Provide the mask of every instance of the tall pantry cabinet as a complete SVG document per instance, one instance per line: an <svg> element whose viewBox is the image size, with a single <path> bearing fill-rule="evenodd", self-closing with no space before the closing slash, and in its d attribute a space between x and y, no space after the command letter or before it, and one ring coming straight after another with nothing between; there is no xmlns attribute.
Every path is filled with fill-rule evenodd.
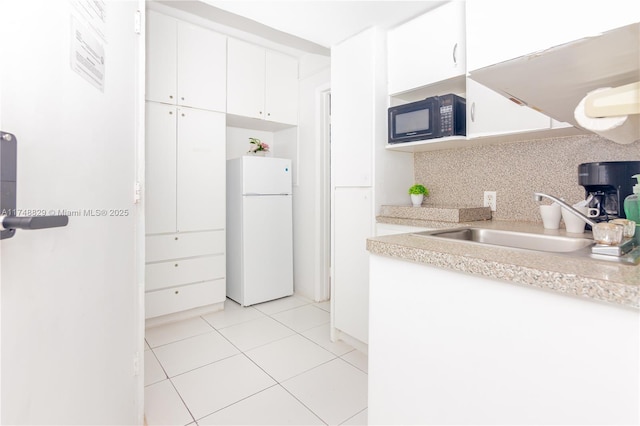
<svg viewBox="0 0 640 426"><path fill-rule="evenodd" d="M226 132L225 115L226 93L226 37L213 32L153 11L147 13L146 159L146 280L145 284L146 318L152 318L201 307L223 303L225 299L225 194Z"/></svg>

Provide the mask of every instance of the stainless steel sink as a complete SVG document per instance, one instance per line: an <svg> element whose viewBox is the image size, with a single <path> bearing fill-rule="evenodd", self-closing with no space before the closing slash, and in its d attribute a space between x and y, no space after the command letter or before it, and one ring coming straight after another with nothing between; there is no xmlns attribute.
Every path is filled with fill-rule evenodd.
<svg viewBox="0 0 640 426"><path fill-rule="evenodd" d="M417 236L435 238L442 238L515 248L533 250L556 253L567 253L577 251L585 248L594 245L594 240L586 238L576 238L560 236L547 235L478 228L457 228L455 229L450 229L431 231L425 231L412 234Z"/></svg>

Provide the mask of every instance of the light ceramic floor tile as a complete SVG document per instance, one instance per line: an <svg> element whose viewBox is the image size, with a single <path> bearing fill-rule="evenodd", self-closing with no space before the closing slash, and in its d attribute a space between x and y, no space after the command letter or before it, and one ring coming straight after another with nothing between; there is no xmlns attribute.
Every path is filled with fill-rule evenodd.
<svg viewBox="0 0 640 426"><path fill-rule="evenodd" d="M211 331L212 329L210 325L200 317L196 317L185 320L149 328L145 329L145 337L151 348L153 348L187 338L191 337Z"/></svg>
<svg viewBox="0 0 640 426"><path fill-rule="evenodd" d="M262 303L252 306L256 309L268 315L272 315L276 313L291 309L309 304L309 301L300 297L294 295L286 297L272 301Z"/></svg>
<svg viewBox="0 0 640 426"><path fill-rule="evenodd" d="M211 414L238 401L261 391L275 384L273 380L243 354L239 354L175 377L171 379L182 398L196 420Z"/></svg>
<svg viewBox="0 0 640 426"><path fill-rule="evenodd" d="M301 403L280 386L276 385L217 412L198 421L199 426L214 425L320 425L324 423Z"/></svg>
<svg viewBox="0 0 640 426"><path fill-rule="evenodd" d="M322 302L318 302L313 305L319 308L322 309L327 312L330 312L330 301L326 301Z"/></svg>
<svg viewBox="0 0 640 426"><path fill-rule="evenodd" d="M236 309L242 309L243 307L238 303L232 300L233 299L226 298L224 304L224 308L225 310Z"/></svg>
<svg viewBox="0 0 640 426"><path fill-rule="evenodd" d="M167 375L151 350L144 352L144 387L167 379Z"/></svg>
<svg viewBox="0 0 640 426"><path fill-rule="evenodd" d="M221 329L219 332L241 350L245 351L289 336L295 334L295 332L269 317L265 316L257 319Z"/></svg>
<svg viewBox="0 0 640 426"><path fill-rule="evenodd" d="M296 334L274 342L267 344L246 352L246 355L251 358L254 362L276 380L280 382L318 366L336 357L335 355L300 335Z"/></svg>
<svg viewBox="0 0 640 426"><path fill-rule="evenodd" d="M326 323L317 327L312 328L301 333L301 334L317 343L326 349L339 356L347 353L353 350L353 347L342 341L331 342L330 337L330 324Z"/></svg>
<svg viewBox="0 0 640 426"><path fill-rule="evenodd" d="M306 406L328 424L339 424L349 419L367 407L367 375L341 359L336 359L283 382L282 385Z"/></svg>
<svg viewBox="0 0 640 426"><path fill-rule="evenodd" d="M151 385L145 388L145 412L146 424L151 425L186 425L192 423L194 420L182 401L180 397L169 380L167 380Z"/></svg>
<svg viewBox="0 0 640 426"><path fill-rule="evenodd" d="M173 377L177 375L211 363L234 355L240 353L237 349L216 331L212 330L211 332L189 338L153 349L158 359L169 377Z"/></svg>
<svg viewBox="0 0 640 426"><path fill-rule="evenodd" d="M352 365L366 373L368 373L368 356L365 354L357 350L354 350L340 357Z"/></svg>
<svg viewBox="0 0 640 426"><path fill-rule="evenodd" d="M364 410L342 423L342 425L347 426L364 426L368 425L368 410Z"/></svg>
<svg viewBox="0 0 640 426"><path fill-rule="evenodd" d="M219 330L223 328L235 325L258 318L264 317L264 314L252 307L241 307L234 302L230 302L228 306L233 306L234 303L237 307L231 307L227 309L203 316L203 317L210 325Z"/></svg>
<svg viewBox="0 0 640 426"><path fill-rule="evenodd" d="M301 307L288 310L272 315L273 318L298 332L302 332L315 327L330 322L330 314L327 312L312 305L306 305Z"/></svg>

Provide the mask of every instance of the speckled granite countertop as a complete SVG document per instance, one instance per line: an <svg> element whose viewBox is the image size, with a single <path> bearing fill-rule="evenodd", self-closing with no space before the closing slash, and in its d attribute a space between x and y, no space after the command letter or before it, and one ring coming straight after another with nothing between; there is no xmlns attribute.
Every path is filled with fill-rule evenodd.
<svg viewBox="0 0 640 426"><path fill-rule="evenodd" d="M640 265L626 265L608 261L558 254L465 243L453 240L425 238L406 234L398 234L370 238L367 242L367 249L371 253L501 280L575 296L583 297L633 308L640 309ZM418 226L429 228L452 228L468 226L553 235L566 235L564 230L546 230L538 223L489 221L469 222L462 224L394 219L389 221L379 217L379 222Z"/></svg>

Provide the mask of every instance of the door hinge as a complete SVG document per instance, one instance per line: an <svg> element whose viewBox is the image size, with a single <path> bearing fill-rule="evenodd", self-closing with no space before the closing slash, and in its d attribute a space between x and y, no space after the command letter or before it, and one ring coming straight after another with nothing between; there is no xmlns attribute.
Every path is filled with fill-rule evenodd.
<svg viewBox="0 0 640 426"><path fill-rule="evenodd" d="M134 31L136 34L140 34L141 32L142 21L141 12L138 10L137 10L134 15Z"/></svg>
<svg viewBox="0 0 640 426"><path fill-rule="evenodd" d="M141 198L141 194L142 190L141 191L141 186L140 182L136 182L135 184L134 195L134 204L138 204L140 202Z"/></svg>

